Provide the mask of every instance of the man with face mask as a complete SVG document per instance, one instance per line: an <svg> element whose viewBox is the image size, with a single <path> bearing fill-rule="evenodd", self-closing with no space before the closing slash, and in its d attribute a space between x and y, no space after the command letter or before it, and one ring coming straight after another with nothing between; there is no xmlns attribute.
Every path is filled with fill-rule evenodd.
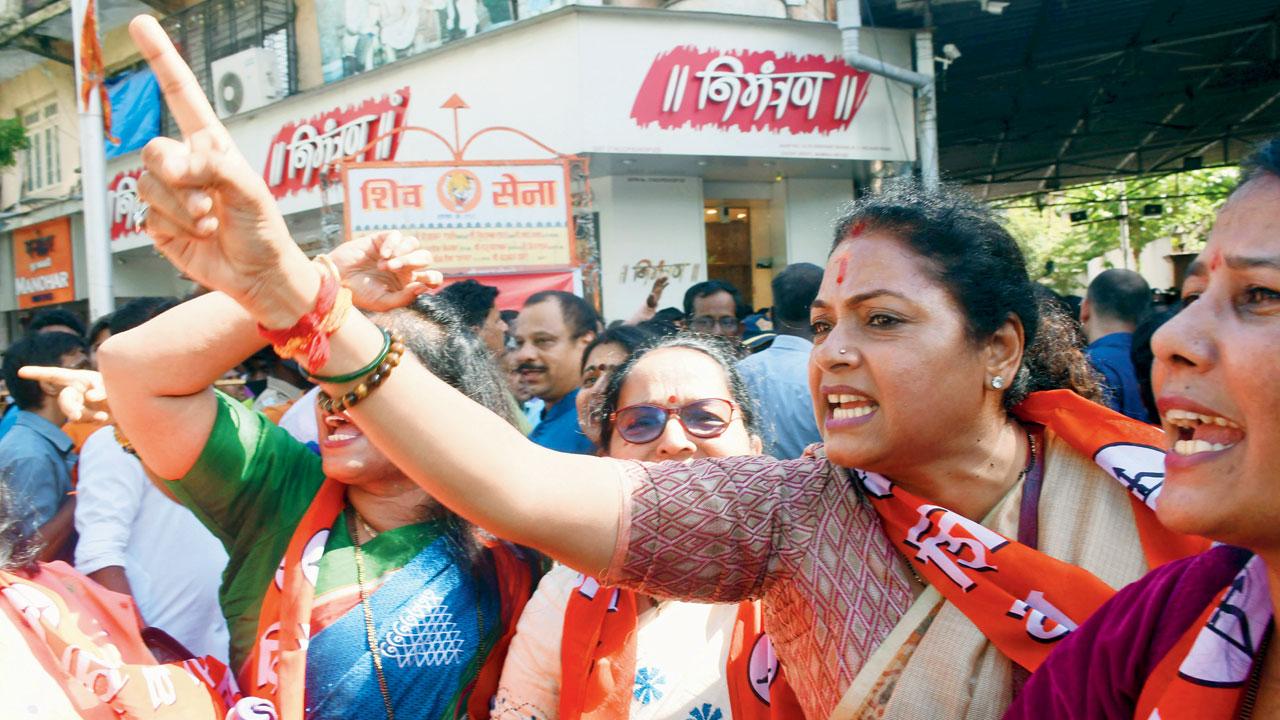
<svg viewBox="0 0 1280 720"><path fill-rule="evenodd" d="M582 352L599 330L600 322L597 313L585 300L571 293L559 291L545 291L530 296L521 311L515 326L515 348L512 360L521 379L535 396L544 400L546 405L540 422L529 437L542 446L559 451L586 454L594 452L594 444L580 431L575 402L581 379Z"/></svg>

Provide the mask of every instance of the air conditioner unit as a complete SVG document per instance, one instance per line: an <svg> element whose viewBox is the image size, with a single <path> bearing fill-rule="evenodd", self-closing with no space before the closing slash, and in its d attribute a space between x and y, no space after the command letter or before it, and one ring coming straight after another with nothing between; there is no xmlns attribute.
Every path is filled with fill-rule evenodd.
<svg viewBox="0 0 1280 720"><path fill-rule="evenodd" d="M212 61L213 91L215 108L219 117L225 118L263 106L283 96L283 84L276 71L277 57L274 51L265 48L255 47Z"/></svg>

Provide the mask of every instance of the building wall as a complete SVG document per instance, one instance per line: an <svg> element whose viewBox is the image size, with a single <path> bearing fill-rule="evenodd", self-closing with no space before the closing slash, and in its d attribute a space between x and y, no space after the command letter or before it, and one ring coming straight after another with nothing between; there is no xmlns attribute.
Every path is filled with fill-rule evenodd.
<svg viewBox="0 0 1280 720"><path fill-rule="evenodd" d="M635 279L635 266L647 260L652 266L664 261L665 265L685 264L680 277L673 277L664 294L662 306L679 306L686 290L694 283L706 279L706 252L702 179L694 177L653 177L612 176L591 179L595 200L594 207L600 214L602 280L606 290L604 294L604 315L607 320L626 319L642 305L652 284L652 278Z"/></svg>
<svg viewBox="0 0 1280 720"><path fill-rule="evenodd" d="M31 194L32 199L58 198L67 195L77 185L79 161L77 107L73 90L74 76L70 66L51 61L47 61L0 85L0 117L11 118L35 106L43 108L47 101L55 101L58 107L56 124L58 128L61 182ZM19 201L23 177L23 153L19 153L16 166L0 171L0 208L8 207Z"/></svg>
<svg viewBox="0 0 1280 720"><path fill-rule="evenodd" d="M854 199L853 181L809 178L786 178L775 184L774 207L784 208L780 223L782 252L776 254L774 259L776 267L781 267L780 259L787 264L807 261L824 267L830 249L834 224L844 207Z"/></svg>

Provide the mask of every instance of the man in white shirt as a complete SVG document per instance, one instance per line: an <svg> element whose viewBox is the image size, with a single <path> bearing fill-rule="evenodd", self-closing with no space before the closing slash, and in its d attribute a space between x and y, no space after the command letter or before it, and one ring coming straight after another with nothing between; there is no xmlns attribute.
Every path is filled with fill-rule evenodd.
<svg viewBox="0 0 1280 720"><path fill-rule="evenodd" d="M79 538L75 554L75 568L111 590L132 595L145 624L163 629L197 656L211 655L227 663L229 634L217 599L227 555L221 543L187 509L168 498L148 478L139 460L119 446L111 426L91 434L81 450L75 523Z"/></svg>
<svg viewBox="0 0 1280 720"><path fill-rule="evenodd" d="M79 539L75 552L75 568L109 589L132 596L146 625L161 628L197 656L212 655L225 663L228 659L229 633L217 598L227 555L221 543L187 509L170 499L149 479L139 459L119 446L112 427L105 427L89 437L81 448L74 520ZM111 334L125 332L177 303L163 298L142 298L122 306L110 319Z"/></svg>

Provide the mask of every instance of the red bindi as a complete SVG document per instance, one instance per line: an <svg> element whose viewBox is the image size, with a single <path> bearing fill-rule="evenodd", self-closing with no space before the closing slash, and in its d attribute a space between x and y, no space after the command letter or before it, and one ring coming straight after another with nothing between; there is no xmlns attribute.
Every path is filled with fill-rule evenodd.
<svg viewBox="0 0 1280 720"><path fill-rule="evenodd" d="M837 279L837 283L839 284L843 283L848 263L848 257L844 257L839 260Z"/></svg>
<svg viewBox="0 0 1280 720"><path fill-rule="evenodd" d="M1214 251L1210 256L1208 260L1208 266L1211 271L1217 270L1222 265L1222 256L1220 252Z"/></svg>
<svg viewBox="0 0 1280 720"><path fill-rule="evenodd" d="M677 397L673 395L668 397L668 402L669 404L673 404L677 402Z"/></svg>

